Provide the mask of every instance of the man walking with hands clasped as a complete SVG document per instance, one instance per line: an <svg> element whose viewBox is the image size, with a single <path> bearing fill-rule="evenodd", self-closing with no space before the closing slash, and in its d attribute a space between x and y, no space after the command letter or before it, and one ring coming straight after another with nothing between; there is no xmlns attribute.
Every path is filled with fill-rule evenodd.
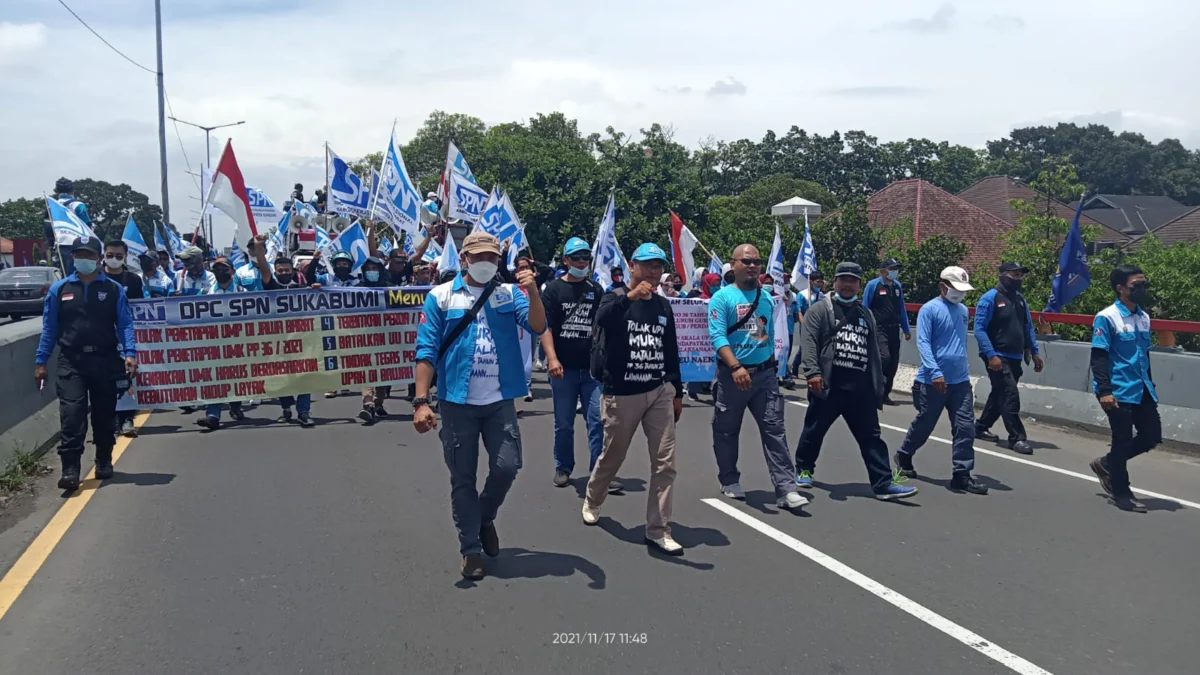
<svg viewBox="0 0 1200 675"><path fill-rule="evenodd" d="M669 555L680 555L684 549L671 536L669 521L672 509L671 491L676 474L674 457L676 424L682 412L682 386L674 316L669 301L654 292L655 282L660 279L667 258L662 249L653 243L644 243L637 249L631 259L632 290L617 289L605 295L596 316L596 347L593 351L592 374L603 381L604 446L588 482L582 516L585 524L596 525L611 483L627 455L628 448L639 425L645 434L650 455L651 473L647 503L646 541Z"/></svg>

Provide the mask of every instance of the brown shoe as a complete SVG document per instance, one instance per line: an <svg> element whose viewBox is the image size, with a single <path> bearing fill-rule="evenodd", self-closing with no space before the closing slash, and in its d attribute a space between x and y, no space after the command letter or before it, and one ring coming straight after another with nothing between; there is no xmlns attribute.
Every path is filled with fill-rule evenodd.
<svg viewBox="0 0 1200 675"><path fill-rule="evenodd" d="M464 578L471 580L481 580L485 575L483 559L481 555L477 554L470 554L462 557L461 573Z"/></svg>

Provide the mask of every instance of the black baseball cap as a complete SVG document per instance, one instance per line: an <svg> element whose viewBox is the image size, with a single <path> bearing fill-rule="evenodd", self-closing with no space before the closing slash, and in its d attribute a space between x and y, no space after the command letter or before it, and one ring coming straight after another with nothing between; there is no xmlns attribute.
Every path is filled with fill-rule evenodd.
<svg viewBox="0 0 1200 675"><path fill-rule="evenodd" d="M1009 261L1002 263L999 268L999 273L1002 274L1012 271L1019 271L1025 273L1029 272L1028 268L1017 262Z"/></svg>
<svg viewBox="0 0 1200 675"><path fill-rule="evenodd" d="M103 246L100 240L95 237L77 237L74 241L71 247L71 253L80 250L86 250L91 251L100 256L103 251Z"/></svg>
<svg viewBox="0 0 1200 675"><path fill-rule="evenodd" d="M852 262L842 262L837 265L835 272L835 278L843 276L851 276L857 278L861 281L863 277L863 272L861 267L859 264Z"/></svg>
<svg viewBox="0 0 1200 675"><path fill-rule="evenodd" d="M898 260L894 258L888 258L880 263L879 268L901 268L902 264Z"/></svg>
<svg viewBox="0 0 1200 675"><path fill-rule="evenodd" d="M399 248L394 248L389 254L389 258L395 260L403 258L407 259L407 254L404 250Z"/></svg>

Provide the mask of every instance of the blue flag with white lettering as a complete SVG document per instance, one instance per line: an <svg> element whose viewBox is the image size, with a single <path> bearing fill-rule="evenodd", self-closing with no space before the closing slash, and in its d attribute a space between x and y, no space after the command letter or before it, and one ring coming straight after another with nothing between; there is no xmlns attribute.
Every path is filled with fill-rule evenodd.
<svg viewBox="0 0 1200 675"><path fill-rule="evenodd" d="M63 246L69 246L78 238L87 238L96 236L92 228L82 221L76 214L54 199L46 198L47 205L52 223L56 244Z"/></svg>
<svg viewBox="0 0 1200 675"><path fill-rule="evenodd" d="M346 162L330 149L328 161L329 173L326 179L329 185L328 202L328 210L335 213L342 213L361 218L368 216L371 196L370 187L352 170Z"/></svg>
<svg viewBox="0 0 1200 675"><path fill-rule="evenodd" d="M371 255L366 235L360 223L356 222L345 229L338 238L329 243L330 251L346 251L352 255L353 261L352 273L357 272Z"/></svg>
<svg viewBox="0 0 1200 675"><path fill-rule="evenodd" d="M1079 221L1084 202L1081 198L1069 233L1061 251L1058 269L1052 280L1052 291L1044 311L1049 312L1058 312L1067 304L1086 290L1090 285L1090 270L1088 264Z"/></svg>

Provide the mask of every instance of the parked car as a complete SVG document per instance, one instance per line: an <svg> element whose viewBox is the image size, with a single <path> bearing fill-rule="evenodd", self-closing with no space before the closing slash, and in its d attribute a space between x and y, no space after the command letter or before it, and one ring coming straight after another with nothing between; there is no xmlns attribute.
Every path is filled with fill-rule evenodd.
<svg viewBox="0 0 1200 675"><path fill-rule="evenodd" d="M58 269L50 267L32 266L7 268L0 270L0 317L7 316L14 320L27 316L41 315L44 299L51 286L62 277Z"/></svg>

